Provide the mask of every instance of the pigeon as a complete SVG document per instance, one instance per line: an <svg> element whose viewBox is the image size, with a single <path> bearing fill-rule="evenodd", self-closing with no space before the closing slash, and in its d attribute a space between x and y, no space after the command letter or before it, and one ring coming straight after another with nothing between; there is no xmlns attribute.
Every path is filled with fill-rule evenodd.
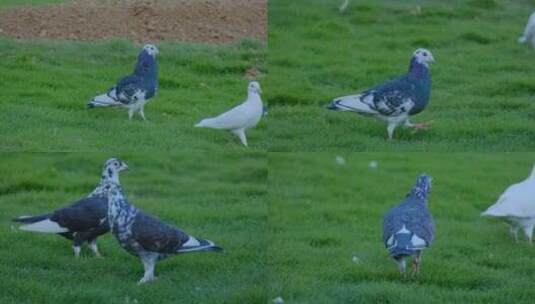
<svg viewBox="0 0 535 304"><path fill-rule="evenodd" d="M431 186L431 177L425 174L421 174L417 179L416 184L402 202L388 211L384 218L383 225L383 241L390 255L398 264L399 270L402 274L406 274L406 263L405 259L410 256L414 256L412 263L412 273L417 275L420 266L422 251L431 245L434 237L435 228L433 219L427 207L428 196Z"/></svg>
<svg viewBox="0 0 535 304"><path fill-rule="evenodd" d="M194 126L197 127L204 127L208 128L229 130L238 137L243 145L247 146L246 130L257 125L264 113L264 109L261 98L261 89L259 83L255 81L249 83L248 88L248 95L246 101L230 110L215 117L203 119Z"/></svg>
<svg viewBox="0 0 535 304"><path fill-rule="evenodd" d="M155 279L154 272L155 265L157 261L164 259L171 255L192 252L206 252L210 251L219 252L223 250L221 247L217 246L211 241L193 237L187 234L174 226L169 225L163 222L159 219L145 213L128 202L123 193L121 186L112 182L108 182L105 187L105 190L108 194L108 220L112 233L118 241L121 247L131 254L140 258L144 268L144 276L139 280L139 284L147 283Z"/></svg>
<svg viewBox="0 0 535 304"><path fill-rule="evenodd" d="M531 41L533 47L535 48L535 12L530 15L530 16L526 25L523 35L518 38L518 42L523 44L529 41Z"/></svg>
<svg viewBox="0 0 535 304"><path fill-rule="evenodd" d="M59 209L47 214L38 216L23 216L12 220L24 224L19 227L20 230L48 233L55 233L73 241L73 248L75 257L79 257L82 245L87 242L88 246L98 258L102 257L98 250L96 242L97 238L109 231L109 227L107 219L107 209L108 205L103 186L110 181L119 184L119 173L128 169L126 163L116 158L111 158L105 162L100 182L98 186L85 198L78 201L66 207Z"/></svg>
<svg viewBox="0 0 535 304"><path fill-rule="evenodd" d="M428 128L428 123L418 124L410 123L409 116L415 115L423 111L429 102L431 86L431 77L429 71L429 64L434 62L434 58L430 51L420 48L415 51L410 62L408 73L399 77L369 89L360 94L354 95L350 95L336 98L326 107L331 110L355 112L359 114L378 118L387 122L388 139L392 139L394 130L401 124L415 129L424 129Z"/></svg>
<svg viewBox="0 0 535 304"><path fill-rule="evenodd" d="M510 231L515 240L518 241L518 230L522 228L531 245L532 241L533 229L535 225L535 165L529 177L520 183L514 184L507 188L503 194L499 198L497 202L481 214L483 216L488 216L500 218L509 223L510 227Z"/></svg>
<svg viewBox="0 0 535 304"><path fill-rule="evenodd" d="M140 114L143 120L145 120L144 109L145 104L156 94L158 83L158 65L156 61L156 55L160 52L153 44L146 44L138 56L138 60L133 74L127 76L123 78L113 87L106 93L95 97L88 103L88 108L115 106L119 106L128 108L128 114L130 120L136 110Z"/></svg>

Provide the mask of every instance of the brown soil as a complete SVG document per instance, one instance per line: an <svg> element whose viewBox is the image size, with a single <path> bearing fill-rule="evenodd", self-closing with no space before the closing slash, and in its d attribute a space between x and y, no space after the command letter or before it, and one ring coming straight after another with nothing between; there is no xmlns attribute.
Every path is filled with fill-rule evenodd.
<svg viewBox="0 0 535 304"><path fill-rule="evenodd" d="M80 40L96 40L116 38L123 38L142 43L150 41L173 40L216 43L225 43L245 38L253 38L265 41L267 29L267 0L76 0L66 4L41 6L26 6L0 10L0 35L24 39L38 38Z"/></svg>

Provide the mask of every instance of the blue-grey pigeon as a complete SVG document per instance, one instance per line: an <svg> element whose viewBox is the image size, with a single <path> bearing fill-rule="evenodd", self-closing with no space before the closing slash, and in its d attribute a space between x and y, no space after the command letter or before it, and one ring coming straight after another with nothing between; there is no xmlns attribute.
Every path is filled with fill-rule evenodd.
<svg viewBox="0 0 535 304"><path fill-rule="evenodd" d="M96 242L97 238L101 235L109 232L109 225L107 219L107 198L103 188L106 183L111 182L119 184L119 173L128 169L126 163L116 158L111 158L105 162L100 182L98 186L85 198L78 201L70 205L54 211L50 213L38 216L22 216L12 220L24 224L18 228L22 230L46 233L55 233L73 241L73 248L75 257L79 257L82 244L87 243L89 247L97 257L101 258Z"/></svg>
<svg viewBox="0 0 535 304"><path fill-rule="evenodd" d="M412 269L413 274L419 273L422 251L431 245L434 237L435 225L432 217L427 205L429 192L431 188L431 177L425 174L421 174L417 179L416 184L402 202L388 211L384 218L383 225L383 241L391 257L398 263L400 272L405 274L406 268L406 263L405 259L414 255Z"/></svg>
<svg viewBox="0 0 535 304"><path fill-rule="evenodd" d="M131 119L134 112L138 112L145 121L144 108L145 104L155 95L158 87L158 65L156 61L156 56L159 52L155 45L147 44L143 48L138 57L137 63L133 74L127 76L122 79L106 93L95 97L88 103L88 108L115 106L119 106L128 108L129 119Z"/></svg>
<svg viewBox="0 0 535 304"><path fill-rule="evenodd" d="M174 226L169 225L156 218L145 213L129 203L124 195L120 185L110 182L105 186L105 190L108 194L108 218L111 231L118 241L121 247L131 254L140 258L144 268L144 275L138 283L141 284L154 280L154 269L157 261L164 259L172 255L193 252L222 251L223 249L217 246L211 241L193 237L187 234Z"/></svg>
<svg viewBox="0 0 535 304"><path fill-rule="evenodd" d="M378 118L387 122L387 126L388 138L391 139L394 131L398 125L403 124L408 127L419 129L426 129L429 123L418 124L414 124L409 120L409 116L415 115L423 111L429 102L431 87L431 78L428 65L434 62L434 58L430 51L420 48L414 52L410 62L409 69L407 73L399 77L369 89L360 94L354 95L350 95L336 98L328 105L328 109L339 111L349 111L364 115Z"/></svg>

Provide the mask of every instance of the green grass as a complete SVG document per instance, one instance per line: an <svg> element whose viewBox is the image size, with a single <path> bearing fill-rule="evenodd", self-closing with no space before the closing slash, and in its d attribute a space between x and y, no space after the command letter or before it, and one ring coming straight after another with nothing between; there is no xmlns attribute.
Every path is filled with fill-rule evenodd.
<svg viewBox="0 0 535 304"><path fill-rule="evenodd" d="M516 245L509 235L507 224L478 216L511 184L524 179L530 174L535 154L407 153L356 153L342 154L348 162L344 166L336 164L334 153L270 153L268 157L269 168L268 183L268 245L269 298L281 297L290 303L532 303L535 292L532 287L535 270L535 251L523 237ZM399 275L396 264L389 258L381 240L382 217L387 210L399 202L414 184L417 174L424 172L433 175L433 186L429 206L436 222L435 244L423 254L421 273L417 278L404 279ZM367 166L373 160L379 161L378 169L371 169ZM360 260L356 263L351 260L354 256Z"/></svg>
<svg viewBox="0 0 535 304"><path fill-rule="evenodd" d="M529 14L535 7L531 1L503 0L435 1L353 0L345 14L339 14L338 5L343 1L321 0L301 0L289 1L275 0L269 2L269 38L267 98L270 105L270 150L275 151L528 151L535 149L535 54L531 46L517 44L516 39L522 33ZM386 125L382 122L352 114L328 111L323 107L334 97L357 92L406 72L411 54L418 47L429 48L437 61L431 68L433 83L430 103L425 111L412 118L414 122L434 121L431 130L411 135L409 130L402 128L397 129L392 142L386 141ZM417 5L421 6L421 16L414 13Z"/></svg>
<svg viewBox="0 0 535 304"><path fill-rule="evenodd" d="M130 201L146 211L195 235L213 240L226 249L225 253L184 254L159 262L156 269L157 281L143 286L136 285L143 272L140 261L119 247L114 237L108 234L99 238L99 246L105 258L96 260L85 246L82 251L82 256L78 261L73 257L71 243L58 236L19 231L10 222L11 218L25 214L42 214L86 195L98 182L101 166L108 155L87 153L26 154L3 153L0 165L0 270L0 303L246 303L265 303L265 286L266 208L265 201L267 170L265 153L181 153L157 155L125 153L118 155L129 164L130 171L121 175L121 182Z"/></svg>
<svg viewBox="0 0 535 304"><path fill-rule="evenodd" d="M167 42L158 44L160 51L158 59L160 70L158 94L146 105L145 112L148 121L142 121L138 114L129 122L126 109L86 109L86 105L91 97L104 92L120 78L132 72L140 47L126 41L114 41L87 43L63 41L16 41L9 39L0 39L1 58L0 73L3 97L0 103L0 129L0 151L174 151L215 149L233 151L244 151L236 137L227 132L213 130L193 128L194 123L204 117L216 115L245 100L247 83L243 73L252 66L264 70L265 47L261 43L247 40L230 45L218 46ZM248 132L249 150L266 150L268 142L265 122L261 122L258 126Z"/></svg>

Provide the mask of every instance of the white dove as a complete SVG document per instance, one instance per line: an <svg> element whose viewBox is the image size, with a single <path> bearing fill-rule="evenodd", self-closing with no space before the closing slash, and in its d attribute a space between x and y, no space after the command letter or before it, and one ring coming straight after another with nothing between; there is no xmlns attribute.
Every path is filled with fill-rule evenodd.
<svg viewBox="0 0 535 304"><path fill-rule="evenodd" d="M263 115L264 109L261 98L261 89L259 83L255 81L249 83L248 88L248 95L246 101L228 111L223 113L216 117L203 119L194 126L197 127L204 127L208 128L229 130L234 134L239 137L243 145L247 146L247 139L245 133L246 130L257 125Z"/></svg>
<svg viewBox="0 0 535 304"><path fill-rule="evenodd" d="M518 240L518 230L522 228L531 245L532 241L533 229L535 225L535 166L528 178L520 183L514 184L507 188L495 204L490 207L480 215L502 218L510 224L510 230L515 240Z"/></svg>

